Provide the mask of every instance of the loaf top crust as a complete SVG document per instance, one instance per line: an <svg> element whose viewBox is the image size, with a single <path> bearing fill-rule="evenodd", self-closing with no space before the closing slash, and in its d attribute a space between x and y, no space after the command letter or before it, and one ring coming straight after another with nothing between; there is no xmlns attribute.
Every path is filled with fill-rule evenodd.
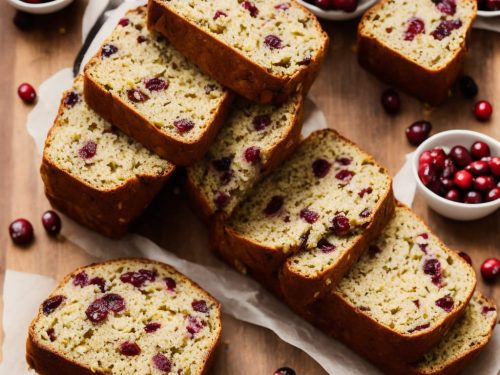
<svg viewBox="0 0 500 375"><path fill-rule="evenodd" d="M162 5L215 38L222 43L232 48L274 75L282 77L294 75L298 71L305 68L323 50L327 37L316 18L313 14L293 0L254 0L250 1L234 0L158 0Z"/></svg>
<svg viewBox="0 0 500 375"><path fill-rule="evenodd" d="M473 0L421 0L417 1L401 0L384 0L366 13L360 24L359 31L361 36L371 38L417 64L432 70L439 70L448 65L460 50L466 48L466 40L467 32L475 18L477 11L477 2Z"/></svg>
<svg viewBox="0 0 500 375"><path fill-rule="evenodd" d="M165 135L184 143L196 143L212 123L212 117L230 93L214 80L199 71L197 67L186 59L161 36L153 31L148 31L146 24L146 7L140 7L128 12L120 21L110 36L106 39L98 52L85 67L85 76L102 89L130 108Z"/></svg>
<svg viewBox="0 0 500 375"><path fill-rule="evenodd" d="M70 361L92 371L109 374L131 374L144 375L165 374L202 375L206 363L219 339L221 330L220 307L217 301L194 283L171 267L160 263L141 259L120 259L83 267L68 275L41 306L38 315L30 327L30 340L37 346L52 352L62 360Z"/></svg>
<svg viewBox="0 0 500 375"><path fill-rule="evenodd" d="M158 176L170 173L175 168L172 164L152 153L140 144L128 137L98 115L86 105L83 99L83 76L78 76L75 80L71 89L64 93L58 114L46 140L44 151L44 158L57 167L94 188L103 191L107 191L117 188L136 176Z"/></svg>

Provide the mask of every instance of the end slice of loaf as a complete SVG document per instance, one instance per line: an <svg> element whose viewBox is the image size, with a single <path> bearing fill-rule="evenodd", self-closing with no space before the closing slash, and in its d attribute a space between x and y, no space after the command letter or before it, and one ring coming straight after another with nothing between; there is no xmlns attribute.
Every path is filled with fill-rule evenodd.
<svg viewBox="0 0 500 375"><path fill-rule="evenodd" d="M203 289L168 265L141 259L120 259L92 265L78 269L67 276L41 306L37 316L30 325L26 356L29 366L41 375L104 374L136 375L153 374L181 374L200 375L206 373L221 335L221 316L219 303Z"/></svg>
<svg viewBox="0 0 500 375"><path fill-rule="evenodd" d="M465 310L474 291L476 283L475 272L457 253L447 248L411 210L403 206L397 206L395 214L378 239L371 244L366 252L348 274L343 278L322 303L318 302L316 307L324 316L323 323L332 327L329 332L345 341L356 350L378 363L390 360L393 355L409 363L418 359L439 342Z"/></svg>
<svg viewBox="0 0 500 375"><path fill-rule="evenodd" d="M384 80L417 97L432 104L438 104L445 100L462 67L467 48L467 39L477 12L477 0L428 0L416 1L394 0L384 0L366 12L359 25L358 36L358 54L361 64Z"/></svg>
<svg viewBox="0 0 500 375"><path fill-rule="evenodd" d="M202 0L194 2L188 2L181 0L150 0L148 7L148 23L150 27L166 36L172 44L206 73L244 97L259 103L281 102L298 90L307 91L317 75L326 53L328 37L313 14L293 0L259 0L243 1L221 0Z"/></svg>
<svg viewBox="0 0 500 375"><path fill-rule="evenodd" d="M174 166L151 152L144 147L121 132L89 108L83 100L83 78L80 76L75 79L72 89L64 93L57 116L45 142L41 171L42 178L44 182L46 195L54 206L82 224L110 237L119 237L125 234L129 225L149 204L165 183L174 170Z"/></svg>
<svg viewBox="0 0 500 375"><path fill-rule="evenodd" d="M236 259L257 273L280 274L281 288L286 298L297 304L307 304L341 278L357 260L371 240L377 236L391 216L394 206L390 178L387 172L367 154L332 130L324 130L314 133L305 140L284 164L252 189L221 230L213 230L218 250L226 258Z"/></svg>
<svg viewBox="0 0 500 375"><path fill-rule="evenodd" d="M211 78L201 72L159 34L146 30L146 7L141 7L128 12L105 41L98 52L85 67L85 98L90 107L130 136L143 144L148 148L177 165L188 165L201 158L210 145L226 116L232 95Z"/></svg>
<svg viewBox="0 0 500 375"><path fill-rule="evenodd" d="M303 99L302 95L297 95L280 106L253 104L243 99L238 100L226 124L222 129L204 159L192 166L187 168L187 189L195 207L206 219L212 216L217 212L225 216L230 215L237 205L263 175L272 170L285 159L300 141L300 132L302 125L302 117Z"/></svg>

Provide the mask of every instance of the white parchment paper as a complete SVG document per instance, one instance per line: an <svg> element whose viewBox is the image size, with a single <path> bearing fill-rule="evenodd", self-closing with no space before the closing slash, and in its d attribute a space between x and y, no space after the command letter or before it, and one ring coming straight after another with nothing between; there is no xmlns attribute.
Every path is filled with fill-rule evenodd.
<svg viewBox="0 0 500 375"><path fill-rule="evenodd" d="M104 259L131 256L145 257L170 264L200 284L211 293L222 303L224 312L238 319L270 329L283 340L303 350L319 363L329 374L342 375L380 374L381 373L361 358L342 345L300 319L254 281L237 273L219 261L209 253L207 234L203 224L182 204L175 213L183 218L183 226L190 228L191 234L182 249L177 245L175 249L161 248L147 238L132 234L119 241L110 240L80 226L67 217L63 218L63 233L66 238L79 246L95 258ZM4 331L3 362L0 366L0 374L19 375L28 374L24 358L25 339L29 322L35 315L39 305L49 293L55 284L54 280L41 276L7 270L4 287L4 312L3 325ZM73 79L69 68L56 73L39 87L39 101L28 116L27 127L35 142L40 156L47 132L56 114L62 91L70 87ZM486 351L475 361L471 371L475 374L494 375L500 367L500 356L496 356L500 351L500 340L498 332ZM112 13L111 17L98 34L86 56L86 60L92 55L126 10L145 2L132 0L128 2ZM315 130L327 127L325 118L312 99L306 101L306 115L303 134L307 135ZM406 187L408 182L413 182L411 175L403 174L395 179L396 196L410 206L415 191ZM84 32L88 31L102 6L101 0L90 0L83 22ZM176 254L191 254L190 259L197 259L197 264L180 258ZM175 228L164 227L165 231L175 233ZM20 300L19 295L25 296Z"/></svg>

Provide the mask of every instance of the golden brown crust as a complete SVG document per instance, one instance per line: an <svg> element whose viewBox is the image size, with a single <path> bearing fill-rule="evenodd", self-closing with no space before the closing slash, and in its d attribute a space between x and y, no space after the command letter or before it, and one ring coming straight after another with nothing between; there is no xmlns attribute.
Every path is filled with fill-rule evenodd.
<svg viewBox="0 0 500 375"><path fill-rule="evenodd" d="M439 105L447 99L451 89L462 69L467 50L469 37L475 15L468 25L465 42L461 49L457 50L452 60L441 69L435 70L421 66L412 61L405 56L383 44L375 38L364 32L365 23L366 19L379 10L388 0L383 0L366 12L359 24L358 33L358 59L361 65L384 81L432 105Z"/></svg>
<svg viewBox="0 0 500 375"><path fill-rule="evenodd" d="M98 371L93 371L58 353L51 350L36 340L36 335L34 331L34 325L43 313L40 306L37 316L31 323L28 331L28 335L26 347L26 359L29 367L41 375L106 375L106 373ZM132 261L139 262L148 265L155 265L171 272L177 273L179 277L190 282L194 287L206 294L211 301L216 307L216 319L221 323L221 307L219 302L209 293L203 289L196 283L181 273L171 266L160 262L147 259L137 258L121 258L99 263L94 263L77 269L65 276L55 289L59 289L69 281L76 274L86 269L98 267L103 264ZM221 340L222 334L222 324L220 327L217 337L206 358L204 369L200 375L207 375L213 362L217 347Z"/></svg>
<svg viewBox="0 0 500 375"><path fill-rule="evenodd" d="M157 0L148 0L148 27L161 33L182 53L193 62L204 72L215 79L223 85L233 90L239 94L255 102L265 104L273 102L282 103L289 97L299 91L306 93L312 84L318 73L327 51L329 37L321 28L320 24L316 21L316 26L322 35L322 46L318 54L314 56L310 64L304 67L291 76L278 77L273 75L234 49L218 40L195 25L180 16ZM295 2L294 6L298 6L310 12Z"/></svg>

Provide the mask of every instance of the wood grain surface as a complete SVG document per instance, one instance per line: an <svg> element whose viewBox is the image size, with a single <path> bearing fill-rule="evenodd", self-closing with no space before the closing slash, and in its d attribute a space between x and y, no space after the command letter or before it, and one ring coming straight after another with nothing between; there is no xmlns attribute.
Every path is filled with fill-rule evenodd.
<svg viewBox="0 0 500 375"><path fill-rule="evenodd" d="M54 15L36 17L32 29L22 32L11 22L15 12L5 1L0 1L0 135L0 163L1 167L0 190L0 290L3 289L4 272L7 268L59 278L78 266L94 261L87 254L67 241L53 240L43 234L40 217L50 206L44 195L34 143L25 128L26 116L31 107L22 103L16 93L18 84L29 81L36 87L48 77L62 68L71 66L81 43L81 18L86 5L86 0L77 0L68 8ZM403 109L401 114L395 117L386 116L380 105L380 93L386 86L361 68L356 62L355 49L356 22L323 24L331 36L331 46L327 62L312 90L312 94L325 114L329 124L370 152L394 174L402 166L404 155L414 149L405 141L404 130L413 121L427 119L431 121L435 132L450 129L462 128L480 131L496 138L500 139L500 34L474 30L465 71L475 78L480 88L479 98L489 99L497 112L489 123L478 123L471 114L472 102L464 99L455 93L442 107L431 109L414 99L403 95ZM213 374L271 375L276 368L286 365L295 369L297 374L318 375L326 373L314 361L301 351L283 342L270 331L224 316L225 334ZM449 246L469 253L477 272L484 258L495 256L500 258L500 212L475 222L457 222L441 217L429 209L421 198L417 197L414 208ZM170 241L169 224L175 220L165 217L165 207L161 202L169 199L161 195L139 222L139 231L161 244ZM34 224L36 235L35 243L26 249L14 246L8 236L8 224L17 217L25 217ZM478 276L478 288L500 304L500 285L486 285ZM175 236L174 242L183 238Z"/></svg>

